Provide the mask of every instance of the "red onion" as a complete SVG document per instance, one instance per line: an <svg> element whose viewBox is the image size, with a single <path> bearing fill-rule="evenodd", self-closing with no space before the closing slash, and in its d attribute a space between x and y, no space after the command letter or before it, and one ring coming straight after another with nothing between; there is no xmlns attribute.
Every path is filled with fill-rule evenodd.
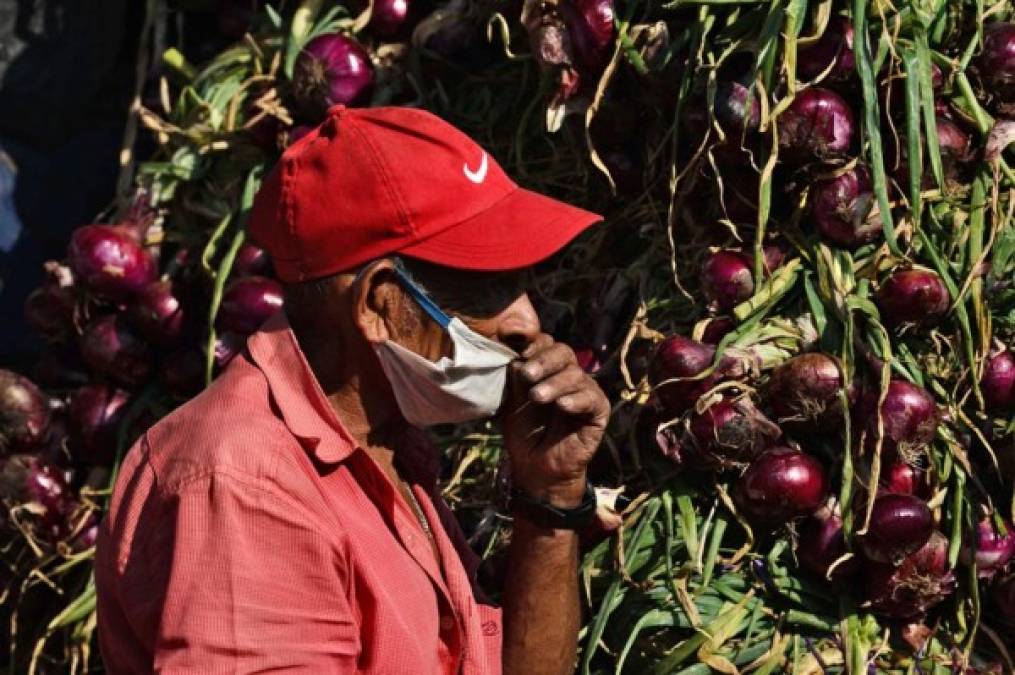
<svg viewBox="0 0 1015 675"><path fill-rule="evenodd" d="M924 498L929 497L929 487L926 482L925 471L903 460L897 460L882 470L879 482L884 492L910 495L914 495Z"/></svg>
<svg viewBox="0 0 1015 675"><path fill-rule="evenodd" d="M230 274L236 278L256 275L265 276L270 273L271 267L269 256L265 250L251 243L244 243L237 252Z"/></svg>
<svg viewBox="0 0 1015 675"><path fill-rule="evenodd" d="M615 33L613 0L573 0L557 5L565 20L577 64L586 70L595 72L601 70L609 56Z"/></svg>
<svg viewBox="0 0 1015 675"><path fill-rule="evenodd" d="M664 409L671 417L680 414L693 404L701 395L713 387L720 380L722 367L718 368L709 376L698 379L685 379L695 377L711 366L715 353L715 348L679 335L672 335L661 342L657 348L649 369L649 378ZM681 378L673 383L666 380Z"/></svg>
<svg viewBox="0 0 1015 675"><path fill-rule="evenodd" d="M720 82L717 86L714 109L715 117L727 137L732 136L732 140L738 145L745 133L757 130L760 124L760 106L756 92L752 94L748 88L737 82Z"/></svg>
<svg viewBox="0 0 1015 675"><path fill-rule="evenodd" d="M843 523L841 517L826 506L820 509L803 522L799 530L799 539L796 553L801 566L815 576L823 580L828 579L828 571L834 563L848 552L843 531ZM859 567L859 559L854 556L836 566L831 575L831 582L839 587L854 576Z"/></svg>
<svg viewBox="0 0 1015 675"><path fill-rule="evenodd" d="M132 388L141 384L148 377L151 367L151 355L147 344L134 335L128 328L121 315L106 315L93 320L79 338L79 349L83 360L87 366L97 374L107 377L121 386Z"/></svg>
<svg viewBox="0 0 1015 675"><path fill-rule="evenodd" d="M954 122L946 117L938 115L936 119L936 128L939 141L940 154L945 181L958 181L963 166L969 162L973 155L972 142L971 137ZM894 160L895 154L895 144L888 145L887 167L893 167L893 172L902 189L908 194L910 177L908 161L908 142L904 136L899 143L899 161ZM921 179L921 188L932 189L936 184L931 171L929 161L924 158L924 174Z"/></svg>
<svg viewBox="0 0 1015 675"><path fill-rule="evenodd" d="M233 332L223 332L218 335L215 344L214 351L215 367L220 370L224 368L234 358L242 351L246 343L246 335Z"/></svg>
<svg viewBox="0 0 1015 675"><path fill-rule="evenodd" d="M78 553L93 549L96 545L99 529L99 520L92 511L82 526L76 528L77 533L69 544L72 551Z"/></svg>
<svg viewBox="0 0 1015 675"><path fill-rule="evenodd" d="M69 263L76 277L92 292L116 300L122 300L140 291L156 277L156 267L152 258L136 239L125 228L97 224L80 227L73 232L68 251Z"/></svg>
<svg viewBox="0 0 1015 675"><path fill-rule="evenodd" d="M28 517L34 534L48 541L60 540L67 532L67 518L72 502L70 489L61 471L56 467L44 461L34 454L15 454L0 460L0 500L5 511L18 506L31 505L29 509L20 512L20 518Z"/></svg>
<svg viewBox="0 0 1015 675"><path fill-rule="evenodd" d="M71 395L69 409L71 433L71 451L76 461L86 464L99 465L107 465L112 463L115 457L118 429L128 401L128 394L121 390L98 384L89 384L78 389Z"/></svg>
<svg viewBox="0 0 1015 675"><path fill-rule="evenodd" d="M922 269L911 269L894 272L881 286L877 295L877 303L883 322L890 327L897 327L907 324L922 326L930 326L940 321L948 311L951 300L948 292L940 277L936 273Z"/></svg>
<svg viewBox="0 0 1015 675"><path fill-rule="evenodd" d="M601 369L602 365L600 361L596 350L588 347L579 347L574 349L576 360L579 366L586 372L592 374L596 373Z"/></svg>
<svg viewBox="0 0 1015 675"><path fill-rule="evenodd" d="M825 160L846 154L853 143L854 129L853 113L845 100L831 90L816 87L799 92L787 110L778 118L779 140L783 156L791 162L800 163L816 159Z"/></svg>
<svg viewBox="0 0 1015 675"><path fill-rule="evenodd" d="M875 499L867 532L859 538L859 542L867 558L874 561L886 563L896 563L923 546L927 541L934 529L933 517L929 507L925 501L913 495L895 494L882 494Z"/></svg>
<svg viewBox="0 0 1015 675"><path fill-rule="evenodd" d="M723 466L740 461L748 461L754 457L775 438L779 436L779 429L760 413L748 399L734 401L724 399L712 405L701 414L694 413L690 419L690 432L696 450L703 460L713 466Z"/></svg>
<svg viewBox="0 0 1015 675"><path fill-rule="evenodd" d="M739 303L751 297L754 292L753 273L749 258L740 253L733 251L719 251L712 254L703 264L700 275L700 281L703 293L710 301L715 302L722 311L729 312Z"/></svg>
<svg viewBox="0 0 1015 675"><path fill-rule="evenodd" d="M370 20L368 26L372 33L380 37L389 38L395 36L406 23L409 15L410 5L409 0L374 0Z"/></svg>
<svg viewBox="0 0 1015 675"><path fill-rule="evenodd" d="M819 507L825 496L827 484L824 471L819 461L813 457L787 447L777 447L767 451L753 461L737 485L738 502L750 518L769 523L783 521L812 512Z"/></svg>
<svg viewBox="0 0 1015 675"><path fill-rule="evenodd" d="M1015 408L1015 357L1010 350L1004 349L989 357L985 363L980 385L986 402L989 407L998 410Z"/></svg>
<svg viewBox="0 0 1015 675"><path fill-rule="evenodd" d="M281 284L271 279L259 276L249 276L237 280L229 284L224 293L216 323L220 330L248 335L254 332L270 317L283 307L283 294Z"/></svg>
<svg viewBox="0 0 1015 675"><path fill-rule="evenodd" d="M326 34L313 39L304 47L295 64L292 86L294 95L300 105L316 117L323 117L329 107L337 104L352 105L362 105L367 103L372 92L374 83L374 72L369 55L354 39L341 34Z"/></svg>
<svg viewBox="0 0 1015 675"><path fill-rule="evenodd" d="M828 69L827 80L832 81L852 79L855 74L855 62L853 48L853 29L851 21L842 17L835 17L829 23L821 37L814 43L799 50L797 71L800 79L812 80Z"/></svg>
<svg viewBox="0 0 1015 675"><path fill-rule="evenodd" d="M805 353L789 359L774 370L771 376L766 396L778 422L794 424L807 430L822 428L829 430L840 428L843 422L843 409L839 394L844 385L842 371L836 358L820 353ZM851 386L848 393L851 398L855 397Z"/></svg>
<svg viewBox="0 0 1015 675"><path fill-rule="evenodd" d="M31 380L17 373L7 370L0 369L0 453L30 450L40 445L46 438L51 418L48 398Z"/></svg>
<svg viewBox="0 0 1015 675"><path fill-rule="evenodd" d="M43 285L36 289L26 298L24 308L25 319L29 326L48 342L60 342L66 339L72 331L76 305L73 273L69 268L53 261L47 261L45 265L46 275Z"/></svg>
<svg viewBox="0 0 1015 675"><path fill-rule="evenodd" d="M154 281L140 292L130 308L130 317L133 324L148 341L165 348L179 344L184 335L186 325L184 312L180 299L174 291L173 284L168 280Z"/></svg>
<svg viewBox="0 0 1015 675"><path fill-rule="evenodd" d="M1010 522L1005 522L1006 532L1002 535L1000 531L996 528L992 517L986 516L979 521L976 526L976 539L971 547L967 540L960 552L960 559L966 566L970 565L975 561L979 578L990 578L1003 569L1015 554L1015 533Z"/></svg>
<svg viewBox="0 0 1015 675"><path fill-rule="evenodd" d="M906 456L921 449L933 439L940 420L940 413L935 402L927 391L918 386L902 380L893 380L889 384L885 399L881 406L884 434L884 447L890 451L897 451L903 455L903 459L913 459ZM869 436L873 439L876 432L877 418L875 412L878 392L871 390L864 397L863 411Z"/></svg>
<svg viewBox="0 0 1015 675"><path fill-rule="evenodd" d="M845 248L854 249L879 238L883 228L879 218L869 218L874 197L868 171L865 166L860 165L834 178L817 182L812 187L810 199L810 211L818 231L826 241Z"/></svg>
<svg viewBox="0 0 1015 675"><path fill-rule="evenodd" d="M954 577L947 567L948 540L939 532L934 531L922 547L902 560L898 566L879 563L871 563L865 566L864 572L866 596L874 612L885 617L897 619L912 619L923 614L946 598L954 590Z"/></svg>
<svg viewBox="0 0 1015 675"><path fill-rule="evenodd" d="M73 292L68 289L50 286L43 286L32 291L25 300L24 311L26 321L30 327L44 339L49 342L60 342L66 339L71 332L73 316L75 308L75 300Z"/></svg>
<svg viewBox="0 0 1015 675"><path fill-rule="evenodd" d="M1003 23L997 22L984 26L983 48L978 60L978 68L982 77L992 93L998 96L1003 103L1011 103L1015 98L1015 23Z"/></svg>
<svg viewBox="0 0 1015 675"><path fill-rule="evenodd" d="M719 343L723 337L736 328L736 324L731 318L725 317L718 317L709 320L702 334L702 340L705 344L714 345Z"/></svg>

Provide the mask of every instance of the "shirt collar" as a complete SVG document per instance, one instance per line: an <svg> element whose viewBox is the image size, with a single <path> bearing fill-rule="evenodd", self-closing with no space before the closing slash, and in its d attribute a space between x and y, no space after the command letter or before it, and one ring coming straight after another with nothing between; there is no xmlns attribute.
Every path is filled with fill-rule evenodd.
<svg viewBox="0 0 1015 675"><path fill-rule="evenodd" d="M359 446L339 419L320 386L297 342L284 311L280 311L248 339L248 349L252 359L264 375L284 423L318 461L331 464L343 461Z"/></svg>

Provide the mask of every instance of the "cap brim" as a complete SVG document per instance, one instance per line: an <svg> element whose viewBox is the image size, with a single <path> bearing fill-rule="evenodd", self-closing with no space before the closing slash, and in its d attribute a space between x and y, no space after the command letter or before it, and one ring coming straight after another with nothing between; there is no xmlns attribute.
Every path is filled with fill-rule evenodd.
<svg viewBox="0 0 1015 675"><path fill-rule="evenodd" d="M537 193L517 188L488 209L431 237L401 249L400 253L426 261L454 268L481 271L504 271L526 267L547 259L591 225L602 220L602 216Z"/></svg>

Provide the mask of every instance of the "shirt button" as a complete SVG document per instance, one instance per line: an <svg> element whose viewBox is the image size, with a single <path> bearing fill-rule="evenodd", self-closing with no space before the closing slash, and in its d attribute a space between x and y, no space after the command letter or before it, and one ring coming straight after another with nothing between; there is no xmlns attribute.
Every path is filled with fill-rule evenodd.
<svg viewBox="0 0 1015 675"><path fill-rule="evenodd" d="M453 617L445 615L441 617L440 622L440 629L446 632L451 630L454 626L454 621Z"/></svg>

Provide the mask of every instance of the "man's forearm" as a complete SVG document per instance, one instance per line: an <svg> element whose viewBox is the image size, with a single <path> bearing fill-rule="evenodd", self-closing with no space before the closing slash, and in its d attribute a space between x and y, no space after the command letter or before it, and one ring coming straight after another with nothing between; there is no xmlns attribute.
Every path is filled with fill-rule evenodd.
<svg viewBox="0 0 1015 675"><path fill-rule="evenodd" d="M580 620L577 565L578 551L578 537L574 532L542 528L522 518L515 518L509 554L509 564L503 597L504 640L503 645L503 671L505 675L560 675L573 672L577 648L577 636Z"/></svg>

